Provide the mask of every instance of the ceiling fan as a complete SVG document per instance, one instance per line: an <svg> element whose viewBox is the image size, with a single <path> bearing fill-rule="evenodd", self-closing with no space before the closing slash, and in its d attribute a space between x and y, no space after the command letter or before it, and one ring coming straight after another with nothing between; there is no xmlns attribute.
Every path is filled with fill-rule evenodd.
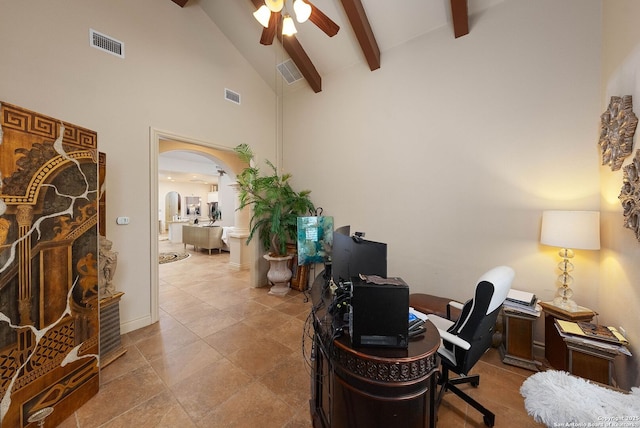
<svg viewBox="0 0 640 428"><path fill-rule="evenodd" d="M285 0L251 0L258 9L253 14L256 19L264 27L260 41L261 45L271 45L279 27L284 35L291 36L297 32L293 19L287 11L285 4ZM341 28L308 0L293 0L293 9L296 20L300 23L310 20L321 30L330 37L336 35Z"/></svg>

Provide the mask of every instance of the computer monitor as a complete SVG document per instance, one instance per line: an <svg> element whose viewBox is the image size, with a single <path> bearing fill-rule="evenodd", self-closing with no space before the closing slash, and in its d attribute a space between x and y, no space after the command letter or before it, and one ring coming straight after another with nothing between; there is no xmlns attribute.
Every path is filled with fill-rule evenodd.
<svg viewBox="0 0 640 428"><path fill-rule="evenodd" d="M352 276L356 276L360 274L371 275L377 275L383 277L387 277L387 245L383 243L353 238L336 231L333 236L332 259L332 277L334 282L345 281L349 281Z"/></svg>
<svg viewBox="0 0 640 428"><path fill-rule="evenodd" d="M338 233L348 236L350 235L350 225L346 225L338 228L333 232Z"/></svg>

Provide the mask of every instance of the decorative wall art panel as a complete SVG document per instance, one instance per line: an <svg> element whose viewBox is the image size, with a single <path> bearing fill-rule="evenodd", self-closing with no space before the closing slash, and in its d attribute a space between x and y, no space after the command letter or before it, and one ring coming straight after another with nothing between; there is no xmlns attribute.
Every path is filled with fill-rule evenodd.
<svg viewBox="0 0 640 428"><path fill-rule="evenodd" d="M610 165L612 172L620 169L625 158L632 153L633 145L633 137L638 123L638 119L633 110L631 94L621 97L612 95L608 109L601 116L601 120L599 144L602 154L602 165Z"/></svg>
<svg viewBox="0 0 640 428"><path fill-rule="evenodd" d="M97 392L99 387L98 367L99 325L97 257L98 253L98 167L97 134L92 131L3 102L0 107L0 426L5 427L36 427L39 417L46 417L46 426L57 426Z"/></svg>
<svg viewBox="0 0 640 428"><path fill-rule="evenodd" d="M330 254L333 238L334 221L332 216L312 216L308 217L297 217L297 264L301 266L316 263L327 263L330 259Z"/></svg>
<svg viewBox="0 0 640 428"><path fill-rule="evenodd" d="M636 153L631 163L623 167L623 183L619 197L623 208L624 223L624 227L631 229L640 242L640 150L636 150Z"/></svg>

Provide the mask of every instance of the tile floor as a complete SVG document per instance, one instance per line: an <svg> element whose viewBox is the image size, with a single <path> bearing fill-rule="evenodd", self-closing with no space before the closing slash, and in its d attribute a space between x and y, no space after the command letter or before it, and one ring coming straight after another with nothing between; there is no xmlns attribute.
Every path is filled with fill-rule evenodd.
<svg viewBox="0 0 640 428"><path fill-rule="evenodd" d="M304 294L292 291L285 297L270 296L267 288L254 289L248 286L248 272L238 272L228 267L229 255L196 251L189 245L190 257L186 260L160 265L160 322L124 335L122 340L127 352L102 370L100 392L61 424L62 428L173 427L311 427L308 399L310 395L309 366L301 346L305 321L311 306ZM531 372L502 364L497 351L492 348L474 368L482 375L480 386L472 391L473 395L496 414L496 427L540 427L526 413L519 391L520 385ZM443 400L438 413L438 427L484 427L481 415L449 392ZM160 240L160 251L182 251L182 246Z"/></svg>

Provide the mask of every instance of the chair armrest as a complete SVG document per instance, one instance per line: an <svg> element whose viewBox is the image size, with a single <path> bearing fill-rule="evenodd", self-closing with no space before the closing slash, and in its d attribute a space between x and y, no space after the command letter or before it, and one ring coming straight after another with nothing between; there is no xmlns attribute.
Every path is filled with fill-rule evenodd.
<svg viewBox="0 0 640 428"><path fill-rule="evenodd" d="M429 319L434 325L438 330L439 333L442 340L453 344L465 350L470 350L471 344L457 336L452 334L447 331L454 323L450 320L434 315L430 315Z"/></svg>
<svg viewBox="0 0 640 428"><path fill-rule="evenodd" d="M448 307L449 306L462 310L464 306L464 304L456 301L451 301L448 303Z"/></svg>
<svg viewBox="0 0 640 428"><path fill-rule="evenodd" d="M459 347L465 350L470 350L471 344L463 339L448 332L440 329L438 329L440 335L443 340Z"/></svg>
<svg viewBox="0 0 640 428"><path fill-rule="evenodd" d="M451 320L451 307L458 309L458 310L462 311L462 310L464 306L462 303L455 301L449 301L447 304L446 311L446 315L447 319Z"/></svg>

